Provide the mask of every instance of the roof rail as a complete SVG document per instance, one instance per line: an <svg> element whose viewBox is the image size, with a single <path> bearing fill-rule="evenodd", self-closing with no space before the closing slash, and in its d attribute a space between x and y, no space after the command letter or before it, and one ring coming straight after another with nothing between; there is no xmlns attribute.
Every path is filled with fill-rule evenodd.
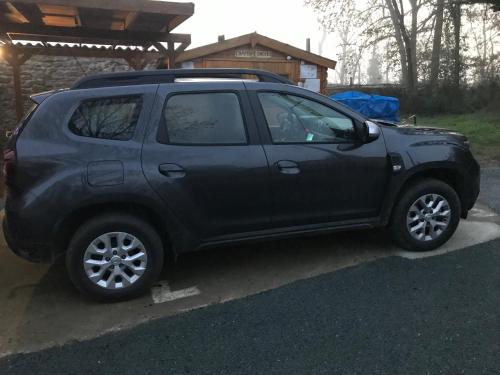
<svg viewBox="0 0 500 375"><path fill-rule="evenodd" d="M73 84L72 90L77 89L96 88L100 87L121 86L147 84L172 83L179 78L218 78L241 79L243 75L253 75L258 77L260 82L268 82L288 84L293 84L291 81L279 75L266 71L251 69L161 69L159 70L100 74L82 78Z"/></svg>

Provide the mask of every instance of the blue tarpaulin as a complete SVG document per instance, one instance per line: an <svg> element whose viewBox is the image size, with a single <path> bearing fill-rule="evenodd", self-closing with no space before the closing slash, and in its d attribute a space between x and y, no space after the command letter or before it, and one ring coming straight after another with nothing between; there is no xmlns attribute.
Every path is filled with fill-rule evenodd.
<svg viewBox="0 0 500 375"><path fill-rule="evenodd" d="M399 112L400 104L398 98L378 95L372 95L355 91L347 91L330 96L330 98L340 102L346 105L352 109L370 118L375 119L398 122L400 121Z"/></svg>

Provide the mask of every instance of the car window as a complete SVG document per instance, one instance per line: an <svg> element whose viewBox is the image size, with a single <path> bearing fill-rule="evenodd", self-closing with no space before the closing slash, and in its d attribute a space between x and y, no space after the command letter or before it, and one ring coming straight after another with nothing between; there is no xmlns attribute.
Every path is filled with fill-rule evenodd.
<svg viewBox="0 0 500 375"><path fill-rule="evenodd" d="M247 144L246 133L238 97L233 93L198 93L196 94L176 94L168 99L164 112L164 119L167 130L169 143L180 144Z"/></svg>
<svg viewBox="0 0 500 375"><path fill-rule="evenodd" d="M75 134L80 136L116 140L128 140L133 137L140 113L142 105L142 98L139 96L121 97L94 99L82 102L75 111L69 123L69 129Z"/></svg>
<svg viewBox="0 0 500 375"><path fill-rule="evenodd" d="M356 139L356 135L354 125L352 119L333 109L317 102L302 97L281 93L260 93L258 96L264 112L273 142L276 143L342 143L351 142Z"/></svg>

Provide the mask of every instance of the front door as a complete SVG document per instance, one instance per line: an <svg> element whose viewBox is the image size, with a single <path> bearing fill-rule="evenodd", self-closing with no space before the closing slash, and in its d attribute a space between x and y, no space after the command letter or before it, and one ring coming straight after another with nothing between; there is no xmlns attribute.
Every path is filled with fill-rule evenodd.
<svg viewBox="0 0 500 375"><path fill-rule="evenodd" d="M274 91L256 90L251 93L254 106L258 105L257 118L263 137L267 137L264 147L270 167L273 204L273 226L293 226L360 219L376 217L381 207L388 176L386 148L382 137L370 143L364 143L359 140L353 119L335 108L326 104L314 96L309 96L305 90L291 88L287 91Z"/></svg>
<svg viewBox="0 0 500 375"><path fill-rule="evenodd" d="M153 188L164 200L178 218L201 239L209 239L232 234L268 228L270 220L270 199L268 165L263 149L258 140L244 86L241 82L222 82L205 84L195 83L177 83L160 86L157 105L154 112L158 118L152 122L160 124L147 135L143 153L143 166L146 176Z"/></svg>

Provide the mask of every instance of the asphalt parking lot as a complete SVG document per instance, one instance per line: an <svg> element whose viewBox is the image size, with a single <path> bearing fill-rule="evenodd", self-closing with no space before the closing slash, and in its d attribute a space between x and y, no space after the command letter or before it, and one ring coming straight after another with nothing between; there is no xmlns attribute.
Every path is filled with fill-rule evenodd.
<svg viewBox="0 0 500 375"><path fill-rule="evenodd" d="M150 322L133 328L80 343L74 343L31 354L10 357L0 362L0 372L15 374L145 373L188 374L413 374L498 374L498 357L500 350L500 337L498 307L500 303L500 275L497 270L500 259L500 239L441 256L421 259L414 261L398 257L389 257L291 284L268 292Z"/></svg>
<svg viewBox="0 0 500 375"><path fill-rule="evenodd" d="M443 248L428 254L411 254L393 247L383 231L355 232L234 247L184 256L165 270L162 280L147 296L130 302L107 304L96 303L82 298L69 283L61 264L49 265L32 264L17 258L0 241L0 362L0 373L71 373L120 371L126 373L357 373L498 373L500 354L500 281L498 269L500 254L500 217L494 212L497 184L483 189L481 204L476 206L468 220L462 221L456 234ZM494 171L489 184L498 182L500 174Z"/></svg>

